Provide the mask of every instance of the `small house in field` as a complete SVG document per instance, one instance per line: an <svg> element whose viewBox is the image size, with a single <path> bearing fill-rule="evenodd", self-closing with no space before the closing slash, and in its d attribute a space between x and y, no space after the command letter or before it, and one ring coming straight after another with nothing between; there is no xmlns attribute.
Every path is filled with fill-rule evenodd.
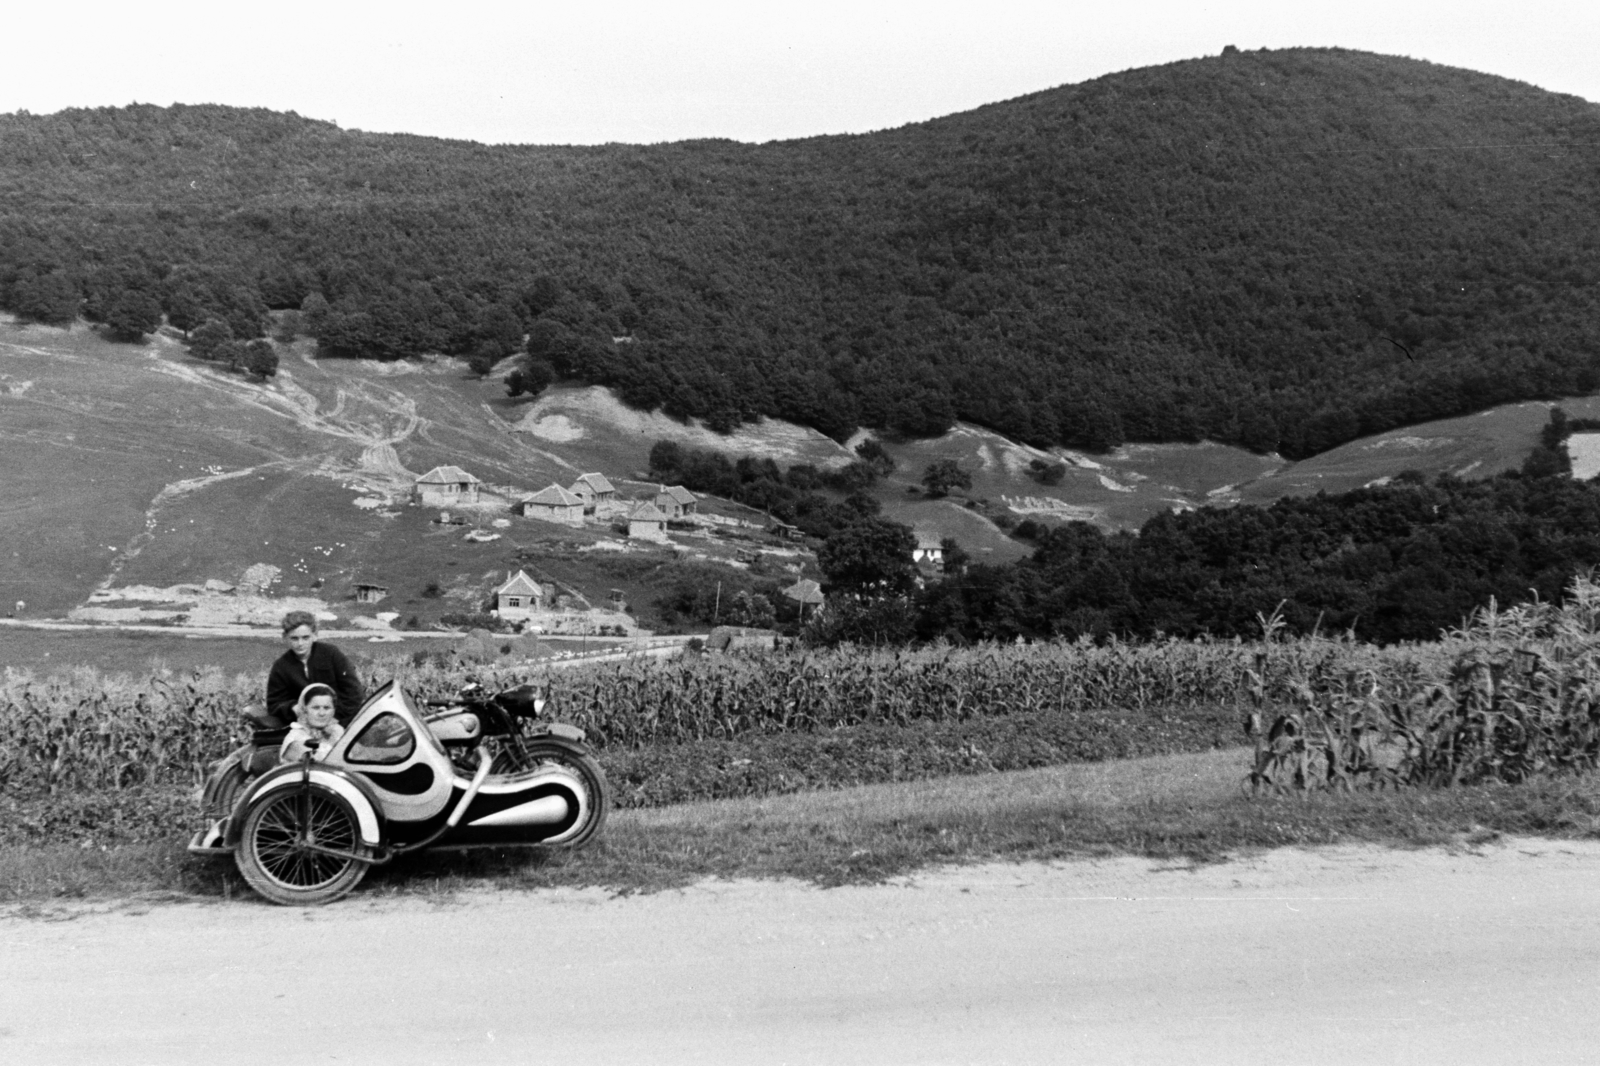
<svg viewBox="0 0 1600 1066"><path fill-rule="evenodd" d="M370 604L381 602L388 595L389 589L385 586L368 583L358 583L354 586L357 603Z"/></svg>
<svg viewBox="0 0 1600 1066"><path fill-rule="evenodd" d="M943 562L942 540L936 534L918 531L915 533L916 545L911 557L916 564L942 568Z"/></svg>
<svg viewBox="0 0 1600 1066"><path fill-rule="evenodd" d="M524 498L516 505L525 517L575 526L582 526L585 508L583 499L557 484L553 484L539 492Z"/></svg>
<svg viewBox="0 0 1600 1066"><path fill-rule="evenodd" d="M424 506L448 506L478 502L482 481L454 464L436 467L417 479L414 490L416 499Z"/></svg>
<svg viewBox="0 0 1600 1066"><path fill-rule="evenodd" d="M520 569L495 591L498 615L503 619L528 618L543 607L545 595L543 588Z"/></svg>
<svg viewBox="0 0 1600 1066"><path fill-rule="evenodd" d="M616 502L616 493L614 487L604 475L599 473L586 473L575 480L570 490L575 495L582 498L585 513L602 513L610 509Z"/></svg>
<svg viewBox="0 0 1600 1066"><path fill-rule="evenodd" d="M662 541L666 539L665 531L666 515L652 503L644 502L635 506L628 514L628 534L630 538Z"/></svg>
<svg viewBox="0 0 1600 1066"><path fill-rule="evenodd" d="M799 541L803 539L804 533L796 526L774 519L766 528L766 532L789 541Z"/></svg>
<svg viewBox="0 0 1600 1066"><path fill-rule="evenodd" d="M683 486L661 486L654 500L655 506L663 512L670 521L696 512L697 498Z"/></svg>

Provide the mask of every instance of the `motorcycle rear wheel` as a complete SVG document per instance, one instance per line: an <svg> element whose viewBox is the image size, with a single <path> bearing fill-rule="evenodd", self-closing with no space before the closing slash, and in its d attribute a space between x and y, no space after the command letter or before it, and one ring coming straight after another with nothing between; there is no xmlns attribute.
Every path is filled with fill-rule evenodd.
<svg viewBox="0 0 1600 1066"><path fill-rule="evenodd" d="M315 791L309 797L311 842L332 850L346 852L347 856L336 856L308 850L300 844L303 795L295 791L279 791L257 802L248 811L234 859L241 874L254 890L273 903L294 906L316 905L335 901L351 891L363 878L370 862L353 856L370 856L371 850L362 844L356 814L342 799Z"/></svg>
<svg viewBox="0 0 1600 1066"><path fill-rule="evenodd" d="M531 771L546 763L554 763L568 769L582 780L589 796L588 819L572 837L551 846L565 848L576 848L584 845L600 831L606 822L610 806L609 791L603 769L595 758L572 743L549 738L523 739L526 758L520 758L514 749L504 748L495 758L490 770L495 773L506 774Z"/></svg>

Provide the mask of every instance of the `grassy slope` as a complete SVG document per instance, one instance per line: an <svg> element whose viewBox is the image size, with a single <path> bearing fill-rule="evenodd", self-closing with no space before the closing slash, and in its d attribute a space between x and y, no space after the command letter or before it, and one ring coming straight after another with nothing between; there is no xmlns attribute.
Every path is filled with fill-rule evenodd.
<svg viewBox="0 0 1600 1066"><path fill-rule="evenodd" d="M322 596L342 614L357 612L346 600L355 580L390 585L394 596L380 607L432 619L442 612L476 607L507 570L529 565L601 599L615 586L643 607L657 594L646 577L671 555L655 547L622 559L569 550L608 535L516 519L498 540L483 545L462 540L465 528L435 526L431 510L398 506L397 518L354 506L356 499L403 494L409 481L362 464L365 449L390 440L399 463L416 474L442 463L462 463L491 485L526 491L594 469L621 479L644 471L650 445L674 431L701 445L715 435L662 418L626 413L624 435L608 417L625 410L596 390L577 390L562 410L589 412L579 438L555 442L511 429L530 406L508 402L498 380L473 381L455 361L387 366L287 357L279 380L263 387L198 364L168 337L141 346L111 345L83 327L65 330L0 322L0 367L11 495L0 508L0 601L26 601L25 617L61 616L102 583L164 587L216 578L234 583L252 563L270 563L284 572L274 592ZM773 436L790 441L790 458L824 461L841 450L816 434L786 428ZM460 599L428 599L420 595L430 580L463 591ZM195 479L202 484L158 498L168 486ZM712 555L733 556L733 545L708 545ZM649 493L650 484L636 481L625 492ZM547 412L561 394L540 401Z"/></svg>
<svg viewBox="0 0 1600 1066"><path fill-rule="evenodd" d="M278 592L316 593L346 612L351 581L389 584L395 593L382 607L427 619L468 606L509 569L526 566L602 599L615 587L647 611L668 557L659 551L622 557L574 550L602 535L519 521L489 545L465 542L460 528L431 525L431 512L401 507L397 518L381 518L352 504L360 497L404 488L361 463L365 446L391 438L400 465L418 472L445 461L465 464L493 484L529 490L597 468L620 480L645 469L650 445L664 437L794 462L835 463L850 453L813 432L770 420L731 439L662 416L630 411L597 389L555 389L534 403L506 401L497 381L473 381L455 362L379 365L286 357L284 379L265 388L198 366L166 337L141 347L109 344L80 326L70 331L0 322L0 378L9 484L0 512L0 603L28 602L27 616L62 615L101 583L166 585L236 579L251 563L268 562L284 570ZM1481 476L1519 464L1546 418L1543 404L1522 404L1383 434L1293 465L1216 444L1127 446L1105 456L1041 452L969 426L933 440L886 443L899 468L876 489L890 517L956 539L981 560L1019 558L1026 550L964 504L969 497L1021 505L1024 496L1060 502L1056 518L1084 517L1110 527L1132 527L1164 508L1241 500L1261 504L1286 494L1351 488L1407 468ZM936 502L909 493L927 462L954 457L975 475L971 492ZM1070 468L1061 485L1046 487L1026 475L1027 462L1038 457L1066 459ZM151 506L166 486L218 472L247 473L209 482ZM420 592L432 580L462 592L459 600L427 599ZM1600 416L1600 399L1566 401L1573 416ZM710 546L728 556L738 545ZM624 489L648 491L642 480Z"/></svg>

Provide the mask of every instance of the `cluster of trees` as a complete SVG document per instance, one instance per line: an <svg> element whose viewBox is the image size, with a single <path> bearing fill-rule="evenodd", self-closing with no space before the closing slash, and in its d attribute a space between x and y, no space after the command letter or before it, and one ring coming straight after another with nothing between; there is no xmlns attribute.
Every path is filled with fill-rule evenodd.
<svg viewBox="0 0 1600 1066"><path fill-rule="evenodd" d="M1083 522L1035 530L1037 547L1030 558L1009 566L968 565L957 575L916 595L914 635L962 640L1052 637L1258 636L1258 615L1269 615L1281 604L1291 631L1348 631L1363 639L1384 642L1433 639L1493 597L1505 605L1535 596L1558 602L1575 574L1600 564L1600 488L1558 475L1534 476L1524 470L1473 483L1445 475L1430 483L1420 474L1403 474L1389 485L1340 494L1284 499L1266 508L1246 506L1157 515L1134 533L1105 533Z"/></svg>
<svg viewBox="0 0 1600 1066"><path fill-rule="evenodd" d="M192 332L189 342L189 351L198 358L219 363L232 369L241 370L261 379L276 375L279 359L271 341L263 338L244 340L236 339L227 321L211 318Z"/></svg>
<svg viewBox="0 0 1600 1066"><path fill-rule="evenodd" d="M783 470L774 460L745 456L733 460L718 452L685 447L673 441L658 441L649 452L650 476L665 483L678 484L696 492L723 497L763 511L813 537L826 538L865 519L877 517L882 505L865 491L894 465L877 442L868 440L857 447L858 458L843 468L821 469L809 464L795 464Z"/></svg>
<svg viewBox="0 0 1600 1066"><path fill-rule="evenodd" d="M135 107L0 116L0 307L48 323L81 315L122 337L147 333L160 314L186 332L217 318L242 342L261 336L266 310L294 310L328 354L386 359L433 351L463 356L479 371L525 350L510 391L535 392L552 377L606 384L631 403L727 428L764 414L801 422L843 441L859 425L924 436L964 418L1032 444L1104 449L1126 440L1217 440L1302 458L1364 434L1513 400L1591 392L1600 382L1600 190L1588 151L1594 120L1586 102L1496 78L1401 59L1330 50L1235 54L1118 74L894 131L757 145L713 141L585 148L486 146L348 131L290 114L211 107Z"/></svg>

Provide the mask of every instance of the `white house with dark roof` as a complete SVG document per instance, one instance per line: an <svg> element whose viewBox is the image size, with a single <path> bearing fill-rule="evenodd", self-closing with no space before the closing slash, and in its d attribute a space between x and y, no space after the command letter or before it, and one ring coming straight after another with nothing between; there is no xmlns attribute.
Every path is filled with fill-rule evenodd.
<svg viewBox="0 0 1600 1066"><path fill-rule="evenodd" d="M665 529L666 515L651 502L641 502L628 513L628 533L630 538L653 540L666 540Z"/></svg>
<svg viewBox="0 0 1600 1066"><path fill-rule="evenodd" d="M569 491L583 500L585 513L600 513L611 508L617 500L615 488L602 473L586 473L576 479Z"/></svg>
<svg viewBox="0 0 1600 1066"><path fill-rule="evenodd" d="M498 615L502 618L527 618L542 608L545 597L544 589L520 569L495 591Z"/></svg>
<svg viewBox="0 0 1600 1066"><path fill-rule="evenodd" d="M525 517L575 526L582 526L585 508L583 499L557 484L553 484L539 492L522 499L516 506Z"/></svg>
<svg viewBox="0 0 1600 1066"><path fill-rule="evenodd" d="M654 500L655 506L663 512L669 520L695 513L698 500L690 491L681 486L661 486Z"/></svg>
<svg viewBox="0 0 1600 1066"><path fill-rule="evenodd" d="M942 540L937 534L923 531L915 531L916 545L912 554L913 562L930 566L943 567L943 555Z"/></svg>
<svg viewBox="0 0 1600 1066"><path fill-rule="evenodd" d="M417 479L414 489L417 500L425 506L447 506L478 502L482 483L479 479L457 466L443 465L432 469Z"/></svg>

